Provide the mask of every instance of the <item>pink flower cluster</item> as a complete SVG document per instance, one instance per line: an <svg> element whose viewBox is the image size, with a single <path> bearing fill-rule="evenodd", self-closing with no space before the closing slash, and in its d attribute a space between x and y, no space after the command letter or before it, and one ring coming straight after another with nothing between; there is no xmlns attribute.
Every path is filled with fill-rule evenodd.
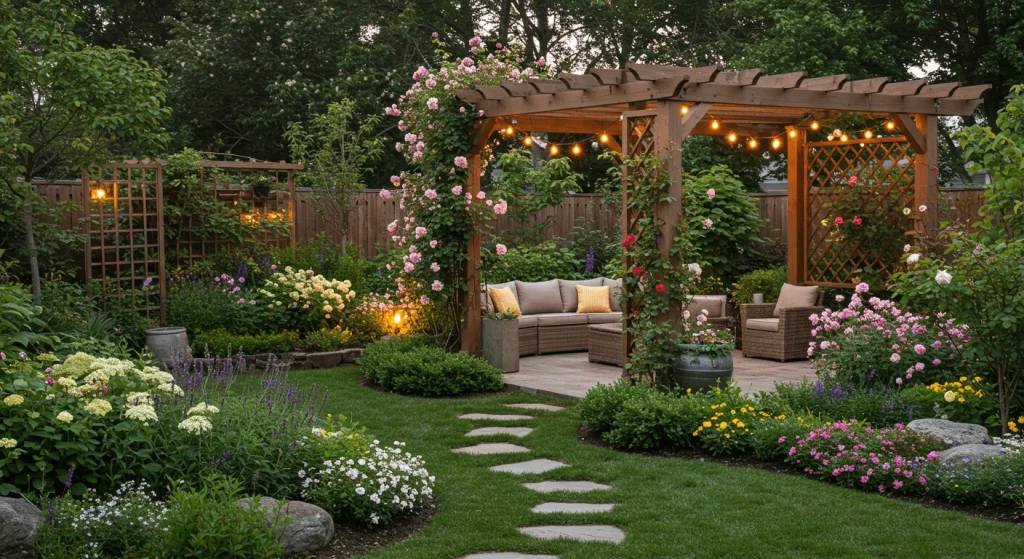
<svg viewBox="0 0 1024 559"><path fill-rule="evenodd" d="M841 485L881 492L928 492L928 480L923 467L939 457L940 442L921 436L899 424L890 429L877 429L851 421L827 424L803 436L797 436L788 453L787 461L802 467L806 474L822 477ZM785 445L785 437L778 442Z"/></svg>

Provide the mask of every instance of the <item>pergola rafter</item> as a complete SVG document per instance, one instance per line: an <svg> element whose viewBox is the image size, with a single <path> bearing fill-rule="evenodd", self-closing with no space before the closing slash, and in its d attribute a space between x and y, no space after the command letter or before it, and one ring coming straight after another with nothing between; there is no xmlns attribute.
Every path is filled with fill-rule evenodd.
<svg viewBox="0 0 1024 559"><path fill-rule="evenodd" d="M727 71L716 65L695 68L647 64L627 64L625 69L591 69L582 74L560 74L557 79L537 79L456 90L457 97L483 111L470 163L469 193L476 193L480 185L479 155L492 131L510 126L527 133L569 133L607 135L607 145L625 154L658 153L666 157L663 171L673 179L667 198L674 201L655 209L668 231L673 231L681 216L682 167L678 149L690 135L727 135L785 138L789 198L788 265L790 283L838 286L851 285L850 268L888 265L859 253L864 242L854 244L850 255L822 254L825 241L816 223L836 181L846 173L883 168L897 170L879 192L887 196L899 187L901 199L937 210L937 119L941 116L973 115L989 85L962 86L959 82L930 84L922 79L896 82L887 77L853 79L847 74L811 77L805 72L766 75L762 69ZM845 112L858 112L869 118L891 118L904 137L871 139L869 149L860 146L867 139L852 139L848 142L806 142L810 122ZM471 295L463 335L463 348L478 353L480 345L480 298ZM467 277L473 295L478 284L479 236L470 240ZM923 234L937 228L937 211L914 213L914 233ZM623 232L629 232L637 216L629 203L629 192L623 192ZM659 248L667 256L672 247L671 234L659 237ZM629 321L628 294L623 326ZM879 202L865 199L865 207ZM631 343L626 335L626 354Z"/></svg>

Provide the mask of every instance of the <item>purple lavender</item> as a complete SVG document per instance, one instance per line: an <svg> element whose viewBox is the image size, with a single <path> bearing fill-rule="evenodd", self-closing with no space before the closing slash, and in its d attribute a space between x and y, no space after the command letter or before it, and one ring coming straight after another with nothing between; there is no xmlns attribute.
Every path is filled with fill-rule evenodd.
<svg viewBox="0 0 1024 559"><path fill-rule="evenodd" d="M588 249L586 257L586 263L584 272L588 274L594 272L596 258L594 248L591 244Z"/></svg>

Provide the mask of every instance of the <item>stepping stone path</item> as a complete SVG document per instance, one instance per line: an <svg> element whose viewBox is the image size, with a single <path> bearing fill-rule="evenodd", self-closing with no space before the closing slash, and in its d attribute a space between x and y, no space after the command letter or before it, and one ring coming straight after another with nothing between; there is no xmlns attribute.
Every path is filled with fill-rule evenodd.
<svg viewBox="0 0 1024 559"><path fill-rule="evenodd" d="M583 503L570 503L550 502L539 504L533 508L531 512L542 514L555 514L559 513L570 514L581 514L610 512L614 508L615 504Z"/></svg>
<svg viewBox="0 0 1024 559"><path fill-rule="evenodd" d="M544 482L528 483L522 484L527 488L540 493L552 493L561 491L579 493L612 489L612 486L586 481L542 481Z"/></svg>
<svg viewBox="0 0 1024 559"><path fill-rule="evenodd" d="M524 427L485 427L472 430L464 435L467 437L491 436L495 435L508 435L523 438L532 432L534 428Z"/></svg>
<svg viewBox="0 0 1024 559"><path fill-rule="evenodd" d="M453 449L453 452L465 454L476 455L508 454L509 453L529 453L530 449L522 446L506 443L485 443L473 446Z"/></svg>
<svg viewBox="0 0 1024 559"><path fill-rule="evenodd" d="M608 525L581 525L579 526L539 526L518 528L519 532L529 535L535 538L547 540L566 539L589 542L596 542L621 543L625 538L625 533L616 526Z"/></svg>
<svg viewBox="0 0 1024 559"><path fill-rule="evenodd" d="M549 540L565 539L588 542L604 542L618 544L625 540L626 534L618 527L611 525L544 525L518 528L519 532L538 539ZM531 511L537 514L585 514L610 512L616 505L608 503L585 503L550 502L537 505ZM580 493L613 489L610 485L586 481L544 481L522 484L527 488L540 493L570 492ZM522 462L492 466L491 471L519 475L540 474L570 465L550 459L536 459ZM509 443L484 443L473 446L453 449L453 452L474 455L484 455L531 452L529 448ZM508 435L524 438L534 430L528 427L480 427L466 433L466 437ZM559 559L551 555L524 554L512 552L486 552L466 556L461 559ZM458 417L467 420L516 421L535 419L530 415L470 413ZM555 412L564 411L564 407L538 403L505 404L510 408Z"/></svg>
<svg viewBox="0 0 1024 559"><path fill-rule="evenodd" d="M563 407L539 403L520 403L518 404L506 404L506 407L522 409L537 410L548 411L553 412L562 411L566 408Z"/></svg>
<svg viewBox="0 0 1024 559"><path fill-rule="evenodd" d="M522 462L495 466L490 468L491 471L516 474L516 475L535 474L539 474L563 467L569 466L567 464L547 459L539 459Z"/></svg>
<svg viewBox="0 0 1024 559"><path fill-rule="evenodd" d="M534 416L524 415L518 415L510 414L506 415L478 413L470 413L459 416L459 419L472 420L482 420L505 421L530 420L534 419Z"/></svg>
<svg viewBox="0 0 1024 559"><path fill-rule="evenodd" d="M521 553L512 553L505 552L501 553L476 553L464 557L461 559L558 559L558 557L554 555L528 555Z"/></svg>

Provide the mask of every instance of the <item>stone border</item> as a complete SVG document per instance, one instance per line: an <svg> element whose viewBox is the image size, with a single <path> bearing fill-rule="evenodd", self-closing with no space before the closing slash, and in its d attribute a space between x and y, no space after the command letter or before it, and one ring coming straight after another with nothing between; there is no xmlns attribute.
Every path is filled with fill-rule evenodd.
<svg viewBox="0 0 1024 559"><path fill-rule="evenodd" d="M353 365L364 352L364 348L349 348L330 352L301 352L265 353L234 355L229 359L238 359L243 356L247 364L259 368L265 368L270 360L280 363L290 363L290 370L298 370L332 368L344 365ZM219 357L215 358L195 358L194 361L207 361L211 364L228 358Z"/></svg>

